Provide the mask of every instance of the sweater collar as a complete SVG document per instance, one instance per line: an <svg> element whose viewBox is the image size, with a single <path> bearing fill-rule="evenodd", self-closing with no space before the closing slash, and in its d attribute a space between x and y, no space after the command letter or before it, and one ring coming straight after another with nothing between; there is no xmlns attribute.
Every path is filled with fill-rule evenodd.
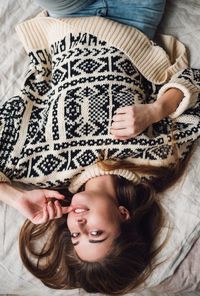
<svg viewBox="0 0 200 296"><path fill-rule="evenodd" d="M105 171L101 169L98 165L99 164L95 164L88 167L78 175L72 178L69 188L69 191L73 193L77 192L79 188L83 185L89 180L96 177L107 175L116 175L124 178L135 183L137 183L138 182L140 178L137 174L125 169L117 169L109 171Z"/></svg>

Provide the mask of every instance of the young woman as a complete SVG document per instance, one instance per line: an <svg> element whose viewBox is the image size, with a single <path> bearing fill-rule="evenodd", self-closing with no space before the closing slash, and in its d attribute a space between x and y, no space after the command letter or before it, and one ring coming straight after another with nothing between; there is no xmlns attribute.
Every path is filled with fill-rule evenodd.
<svg viewBox="0 0 200 296"><path fill-rule="evenodd" d="M157 260L162 248L169 254L173 250L173 254L166 262L170 266L179 255L182 241L182 236L179 240L179 248L170 249L166 244L167 233L160 230L167 228L166 218L157 194L164 191L176 181L183 171L192 145L199 136L199 71L188 69L184 46L172 38L164 38L168 54L160 47L152 42L142 33L135 28L100 17L91 17L56 19L48 16L44 11L38 16L17 26L17 31L30 58L30 65L21 93L12 98L1 107L0 114L1 129L0 146L1 159L0 168L0 196L2 201L14 207L29 219L22 228L20 239L20 248L22 260L28 269L48 286L58 289L81 287L90 292L100 292L110 294L121 294L144 284L150 286L156 283L152 276L154 268L161 282L167 275L163 260ZM37 186L42 189L28 191L14 187L14 181ZM47 188L57 189L61 186L67 188L61 193ZM197 234L195 224L192 224L193 230L193 241ZM160 263L162 272L157 268Z"/></svg>

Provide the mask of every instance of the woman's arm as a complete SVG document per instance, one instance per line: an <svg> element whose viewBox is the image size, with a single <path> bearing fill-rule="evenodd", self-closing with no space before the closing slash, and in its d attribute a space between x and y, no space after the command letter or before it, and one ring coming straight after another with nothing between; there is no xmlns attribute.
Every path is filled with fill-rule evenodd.
<svg viewBox="0 0 200 296"><path fill-rule="evenodd" d="M179 89L184 95L184 96L175 112L171 113L170 116L171 118L175 118L179 116L186 110L195 106L196 102L197 102L200 91L199 77L195 75L195 71L191 68L187 68L179 72L172 76L168 83L164 84L161 88L158 93L157 99L159 100L169 89L174 88Z"/></svg>
<svg viewBox="0 0 200 296"><path fill-rule="evenodd" d="M33 190L29 191L16 188L7 183L0 183L0 201L1 201L14 208L20 212L24 216L29 219L32 223L37 224L45 223L52 219L56 219L62 217L62 215L68 213L73 209L70 207L62 207L58 200L63 200L65 197L58 192L53 190L41 189Z"/></svg>
<svg viewBox="0 0 200 296"><path fill-rule="evenodd" d="M4 182L1 182L0 185L0 201L1 201L12 207L16 208L17 204L17 201L22 197L22 193L24 193L20 190L16 189L9 184Z"/></svg>
<svg viewBox="0 0 200 296"><path fill-rule="evenodd" d="M184 96L183 92L180 90L175 88L171 88L166 91L160 98L153 103L149 104L139 104L137 105L124 107L117 109L116 115L113 116L113 121L111 129L111 133L119 140L126 140L136 136L145 130L149 126L154 123L157 122L173 113L177 108Z"/></svg>
<svg viewBox="0 0 200 296"><path fill-rule="evenodd" d="M172 89L169 89L157 100L152 104L153 110L153 123L157 122L170 115L175 112L182 100L184 96L183 92L179 89L175 88L170 88Z"/></svg>

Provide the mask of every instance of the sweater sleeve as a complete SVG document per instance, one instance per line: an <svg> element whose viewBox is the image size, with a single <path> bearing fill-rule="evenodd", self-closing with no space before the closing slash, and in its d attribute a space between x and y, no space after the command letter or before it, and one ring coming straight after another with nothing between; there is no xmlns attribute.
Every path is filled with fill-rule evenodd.
<svg viewBox="0 0 200 296"><path fill-rule="evenodd" d="M3 137L4 121L2 117L1 116L2 110L0 107L0 183L3 182L10 183L10 181L2 171L3 167L3 161L5 158L3 146L3 141L4 141Z"/></svg>
<svg viewBox="0 0 200 296"><path fill-rule="evenodd" d="M197 81L194 75L194 71L192 69L188 68L183 70L172 76L168 83L167 83L161 87L158 93L157 99L159 99L168 89L172 88L176 88L182 91L184 95L184 97L175 112L173 112L170 116L171 118L175 118L181 115L185 110L190 108L194 106L196 104L198 96L200 92L200 86Z"/></svg>
<svg viewBox="0 0 200 296"><path fill-rule="evenodd" d="M16 96L5 101L0 107L0 183L2 182L11 183L12 177L15 173L15 166L13 162L14 158L17 155L12 155L13 152L16 146L18 148L17 141L19 133L18 128L20 124L23 110L20 112L22 108L20 107L22 104L22 100L20 101L20 97Z"/></svg>

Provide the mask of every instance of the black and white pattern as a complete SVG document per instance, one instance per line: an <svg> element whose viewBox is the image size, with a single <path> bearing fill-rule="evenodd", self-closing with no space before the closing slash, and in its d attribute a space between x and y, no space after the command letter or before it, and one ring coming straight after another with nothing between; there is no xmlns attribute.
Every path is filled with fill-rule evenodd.
<svg viewBox="0 0 200 296"><path fill-rule="evenodd" d="M167 160L172 153L172 132L181 153L180 157L184 157L185 149L199 136L200 128L200 100L193 109L188 110L174 123L171 119L167 118L147 129L144 133L133 139L125 141L114 140L110 133L110 128L114 112L119 107L142 103L148 103L154 101L160 86L153 85L142 76L123 52L92 35L79 33L63 39L53 44L49 50L41 50L30 52L31 64L20 97L14 97L4 104L0 111L1 136L0 143L0 154L1 160L0 169L8 178L47 187L68 184L69 180L83 168L96 162L102 150L106 150L105 157L111 159L131 159L156 161ZM186 79L190 78L198 83L200 76L200 70L186 70L181 76Z"/></svg>

